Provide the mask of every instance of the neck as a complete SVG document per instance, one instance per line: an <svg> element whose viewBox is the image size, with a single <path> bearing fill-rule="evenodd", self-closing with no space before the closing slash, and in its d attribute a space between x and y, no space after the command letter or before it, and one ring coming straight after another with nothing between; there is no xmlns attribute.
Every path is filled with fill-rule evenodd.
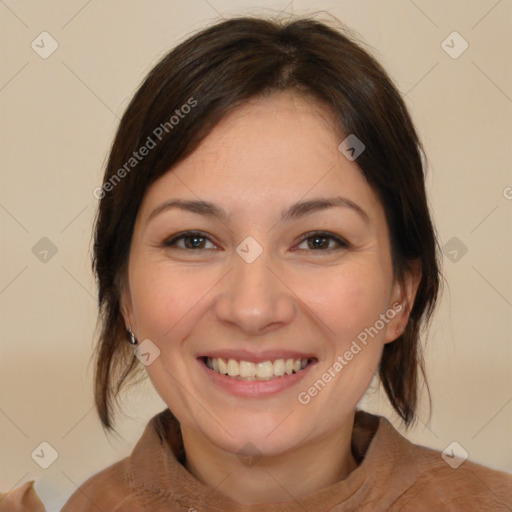
<svg viewBox="0 0 512 512"><path fill-rule="evenodd" d="M215 489L236 502L247 505L284 502L300 498L344 479L358 466L351 452L351 441L354 415L351 415L339 429L329 435L302 445L278 456L264 455L259 459L254 459L252 463L242 463L236 453L228 452L211 443L205 436L182 426L182 434L186 457L186 469L201 482Z"/></svg>

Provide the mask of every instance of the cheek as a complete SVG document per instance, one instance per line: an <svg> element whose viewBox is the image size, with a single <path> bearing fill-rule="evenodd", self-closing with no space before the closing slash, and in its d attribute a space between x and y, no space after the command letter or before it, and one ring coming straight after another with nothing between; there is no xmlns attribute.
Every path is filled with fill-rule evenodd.
<svg viewBox="0 0 512 512"><path fill-rule="evenodd" d="M351 340L367 327L374 324L386 307L386 300L389 292L386 282L384 273L377 268L357 262L352 262L327 272L323 271L315 279L308 275L308 279L302 279L303 285L297 295L308 299L305 301L309 307L323 322L331 330L331 336L337 340L344 341Z"/></svg>
<svg viewBox="0 0 512 512"><path fill-rule="evenodd" d="M180 330L186 323L186 315L194 316L194 308L200 307L201 298L205 295L210 280L193 269L189 272L178 271L170 265L158 263L145 264L141 261L130 277L130 285L135 314L140 334L155 341L155 343L163 342L164 338L175 337Z"/></svg>

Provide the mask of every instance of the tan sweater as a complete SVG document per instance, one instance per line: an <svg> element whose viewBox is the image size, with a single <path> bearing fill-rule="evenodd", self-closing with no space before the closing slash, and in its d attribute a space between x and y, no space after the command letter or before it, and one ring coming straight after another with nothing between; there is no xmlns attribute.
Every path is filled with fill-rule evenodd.
<svg viewBox="0 0 512 512"><path fill-rule="evenodd" d="M60 512L172 512L234 511L253 512L342 512L355 511L368 512L389 511L393 512L512 511L512 475L485 467L466 460L455 470L442 457L440 452L411 443L398 432L386 418L356 410L351 449L359 465L346 479L312 493L300 499L282 503L258 505L241 505L212 488L201 483L183 467L184 453L179 424L170 411L166 409L153 417L130 455L86 480L70 497ZM33 509L3 508L0 500L0 512L28 511Z"/></svg>

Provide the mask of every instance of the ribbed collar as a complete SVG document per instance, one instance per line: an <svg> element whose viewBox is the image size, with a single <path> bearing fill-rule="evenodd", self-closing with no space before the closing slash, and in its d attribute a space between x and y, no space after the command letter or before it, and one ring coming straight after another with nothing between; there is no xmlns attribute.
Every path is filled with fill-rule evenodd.
<svg viewBox="0 0 512 512"><path fill-rule="evenodd" d="M131 487L136 488L154 504L168 503L171 511L173 503L184 507L205 510L261 512L323 511L331 509L336 510L347 510L364 503L369 503L376 499L377 488L390 490L387 484L400 458L411 454L411 449L414 445L401 436L386 418L362 411L356 410L352 438L352 452L359 465L343 480L314 492L297 500L279 503L255 505L242 505L232 500L217 490L198 481L183 465L184 451L179 423L170 410L166 409L151 419L129 458L128 471L128 482Z"/></svg>

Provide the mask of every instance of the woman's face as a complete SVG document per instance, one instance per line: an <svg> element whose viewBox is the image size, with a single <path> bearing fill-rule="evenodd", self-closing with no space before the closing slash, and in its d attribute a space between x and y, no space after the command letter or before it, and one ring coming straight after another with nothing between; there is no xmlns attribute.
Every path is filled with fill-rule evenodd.
<svg viewBox="0 0 512 512"><path fill-rule="evenodd" d="M287 92L250 102L222 120L195 152L154 183L146 193L135 224L128 267L128 286L122 300L125 317L139 341L153 386L183 425L222 449L236 453L249 441L263 454L278 454L324 437L351 419L356 405L368 387L377 368L384 344L398 338L397 327L406 321L405 297L416 289L402 289L393 281L388 228L382 206L356 165L337 149L341 142L328 111L314 101ZM306 359L309 364L302 370L288 375L295 364L295 372ZM338 202L328 208L319 201ZM250 376L241 379L237 372Z"/></svg>

